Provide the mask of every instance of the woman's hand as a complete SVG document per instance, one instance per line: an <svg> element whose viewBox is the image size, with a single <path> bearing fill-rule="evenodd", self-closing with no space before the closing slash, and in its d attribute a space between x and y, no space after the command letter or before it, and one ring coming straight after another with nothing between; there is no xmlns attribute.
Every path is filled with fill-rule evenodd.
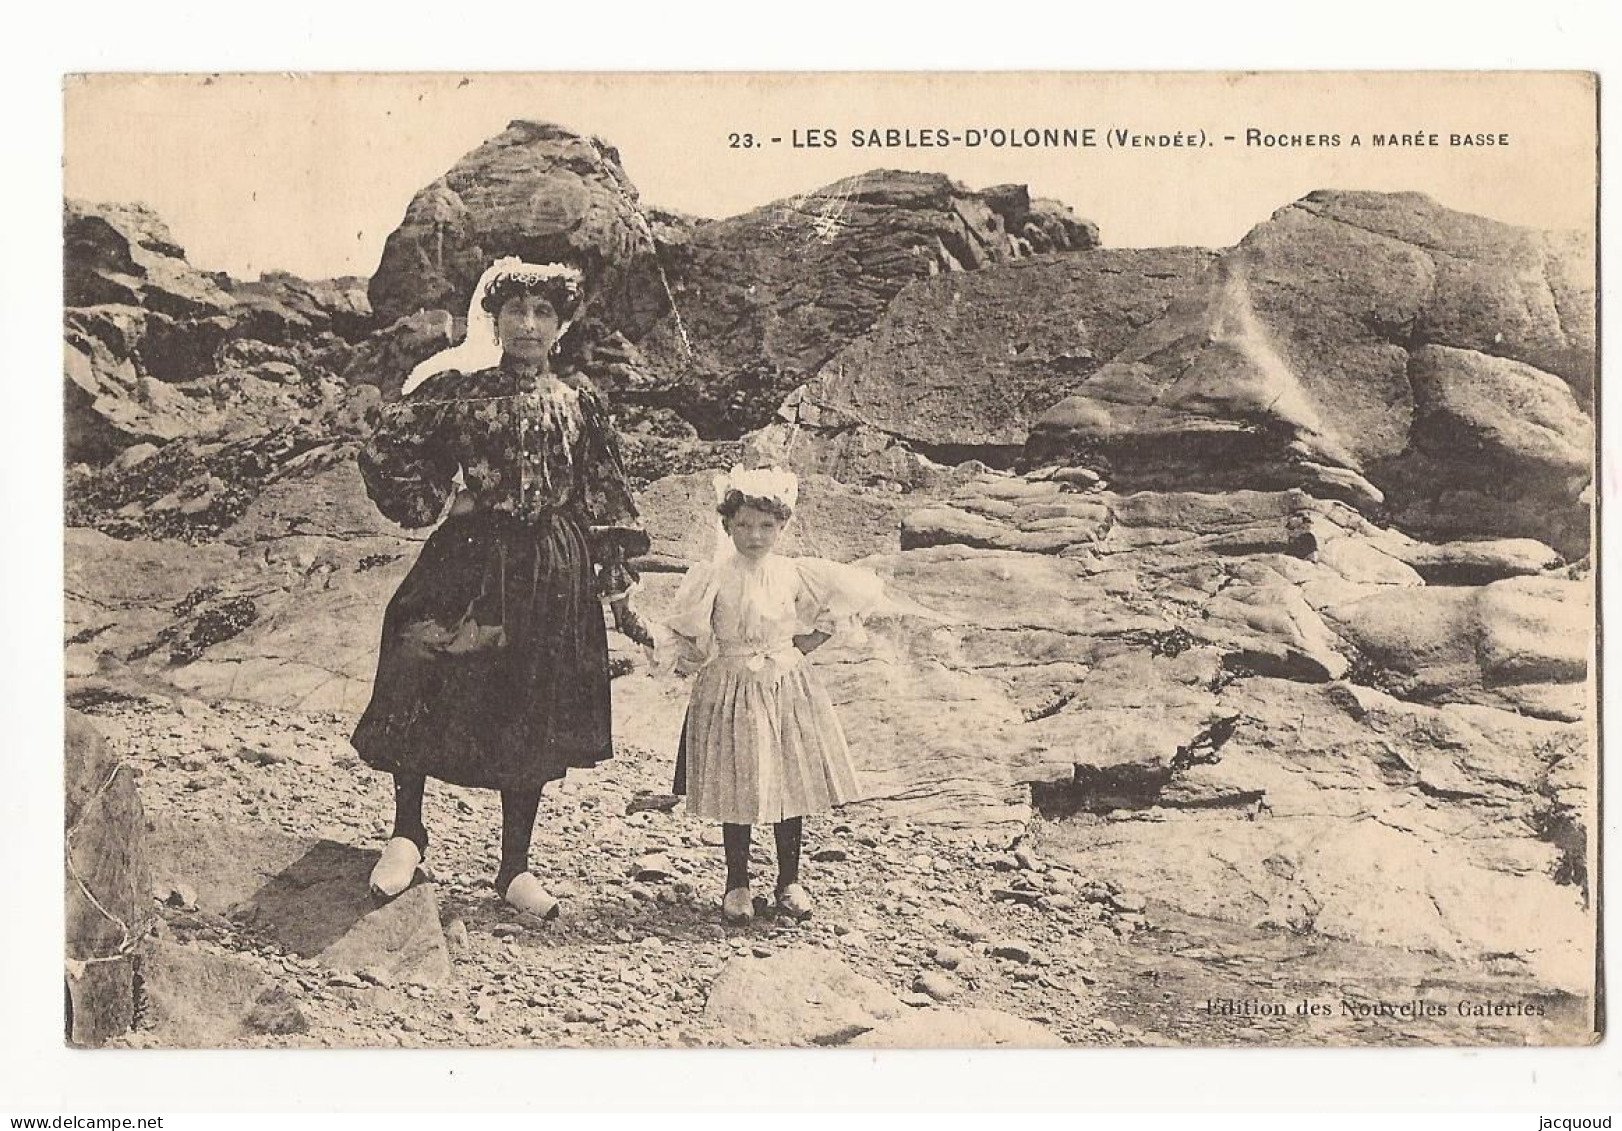
<svg viewBox="0 0 1622 1131"><path fill-rule="evenodd" d="M458 489L453 499L449 514L450 517L458 517L472 512L478 509L478 503L477 496L465 486Z"/></svg>
<svg viewBox="0 0 1622 1131"><path fill-rule="evenodd" d="M809 654L831 638L831 634L818 630L813 631L793 637L793 643L802 654Z"/></svg>

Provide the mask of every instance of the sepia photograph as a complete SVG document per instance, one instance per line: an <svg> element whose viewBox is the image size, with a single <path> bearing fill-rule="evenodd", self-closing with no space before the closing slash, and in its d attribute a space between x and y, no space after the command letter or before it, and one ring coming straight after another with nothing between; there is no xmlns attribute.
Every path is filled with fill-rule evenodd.
<svg viewBox="0 0 1622 1131"><path fill-rule="evenodd" d="M1589 72L71 74L63 81L64 1042L76 1049L1030 1049L1589 1046L1603 1037L1596 476L1599 79Z"/></svg>

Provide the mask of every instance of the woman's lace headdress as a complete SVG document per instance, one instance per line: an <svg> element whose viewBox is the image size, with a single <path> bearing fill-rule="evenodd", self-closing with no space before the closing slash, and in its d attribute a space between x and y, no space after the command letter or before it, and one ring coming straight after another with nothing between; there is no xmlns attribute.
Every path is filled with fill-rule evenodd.
<svg viewBox="0 0 1622 1131"><path fill-rule="evenodd" d="M407 395L429 377L451 370L469 374L499 364L502 353L496 334L495 318L484 307L485 297L496 284L510 280L525 283L538 284L550 280L572 283L572 290L578 295L584 288L583 274L578 268L562 263L530 264L510 255L496 261L482 274L470 300L463 343L435 354L415 367L402 387L401 396ZM556 341L561 342L580 305L578 301L573 309L557 311L561 318Z"/></svg>

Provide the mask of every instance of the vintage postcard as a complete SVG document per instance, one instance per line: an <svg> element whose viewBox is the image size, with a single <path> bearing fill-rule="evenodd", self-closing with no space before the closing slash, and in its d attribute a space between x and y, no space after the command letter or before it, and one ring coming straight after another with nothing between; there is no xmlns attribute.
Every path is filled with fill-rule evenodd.
<svg viewBox="0 0 1622 1131"><path fill-rule="evenodd" d="M1595 535L1597 79L1587 73L78 75L65 80L64 265L67 1042L117 1048L1579 1046L1601 1036Z"/></svg>

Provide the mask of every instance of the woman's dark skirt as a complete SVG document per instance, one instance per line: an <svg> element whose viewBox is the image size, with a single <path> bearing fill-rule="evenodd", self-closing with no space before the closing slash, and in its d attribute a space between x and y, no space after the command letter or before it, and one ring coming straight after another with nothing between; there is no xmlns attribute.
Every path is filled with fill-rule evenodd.
<svg viewBox="0 0 1622 1131"><path fill-rule="evenodd" d="M459 785L497 789L538 787L564 776L567 769L592 766L612 756L607 635L587 543L577 520L561 512L526 521L482 512L449 518L430 538L386 610L373 696L351 739L364 762L385 772L421 774Z"/></svg>

